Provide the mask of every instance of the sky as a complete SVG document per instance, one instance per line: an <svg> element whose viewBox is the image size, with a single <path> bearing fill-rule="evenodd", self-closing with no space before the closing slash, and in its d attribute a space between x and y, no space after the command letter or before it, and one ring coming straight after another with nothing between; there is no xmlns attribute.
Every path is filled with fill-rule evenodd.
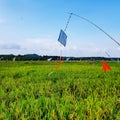
<svg viewBox="0 0 120 120"><path fill-rule="evenodd" d="M112 57L120 57L120 46L113 41L101 31L97 28L91 24L75 16L72 16L67 28L66 32L67 36L67 42L66 47L61 46L58 40L60 29L64 30L70 13L74 13L80 16L84 17L88 19L100 27L117 41L120 43L120 0L0 0L0 54L12 54L16 55L21 54L21 55L26 54L31 54L35 53L39 55L60 55L61 50L63 56L86 57L109 57L105 52L106 52Z"/></svg>

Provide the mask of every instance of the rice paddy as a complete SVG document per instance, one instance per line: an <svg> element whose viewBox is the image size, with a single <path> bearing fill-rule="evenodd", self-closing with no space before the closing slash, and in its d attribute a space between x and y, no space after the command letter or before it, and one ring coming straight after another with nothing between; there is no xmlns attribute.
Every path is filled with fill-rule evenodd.
<svg viewBox="0 0 120 120"><path fill-rule="evenodd" d="M57 63L55 62L38 62L40 61L32 62L17 62L1 61L0 64L0 106L1 104L0 111L0 120L59 120L120 120L120 62L108 62L112 69L112 70L105 73L102 71L102 67L101 62L63 62L61 66L58 70L54 71L54 69ZM48 73L53 72L50 74Z"/></svg>

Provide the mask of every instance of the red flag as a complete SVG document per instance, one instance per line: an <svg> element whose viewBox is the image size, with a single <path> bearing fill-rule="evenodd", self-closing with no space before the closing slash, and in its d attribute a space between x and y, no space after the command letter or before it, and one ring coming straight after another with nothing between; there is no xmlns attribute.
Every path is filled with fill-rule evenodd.
<svg viewBox="0 0 120 120"><path fill-rule="evenodd" d="M55 66L55 70L58 70L62 62L62 57L60 55L60 58L56 67Z"/></svg>
<svg viewBox="0 0 120 120"><path fill-rule="evenodd" d="M104 61L102 61L102 69L105 73L107 70L111 70L111 67Z"/></svg>

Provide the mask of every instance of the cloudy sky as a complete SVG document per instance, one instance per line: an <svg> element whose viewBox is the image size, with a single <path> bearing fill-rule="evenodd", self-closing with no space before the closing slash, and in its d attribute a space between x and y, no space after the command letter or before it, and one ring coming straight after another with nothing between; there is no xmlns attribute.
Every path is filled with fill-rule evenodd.
<svg viewBox="0 0 120 120"><path fill-rule="evenodd" d="M89 23L75 16L72 16L71 20L68 26L66 33L68 37L66 47L61 47L60 43L57 40L59 35L60 29L64 29L68 18L70 13L72 12L77 14L90 20L99 26L116 40L120 43L120 0L63 0L0 0L0 54L16 54L14 55L23 54L35 53L41 55L60 55L61 48L63 56L92 56L109 57L104 53L107 52L112 57L120 57L120 46L119 46L107 36L105 34Z"/></svg>

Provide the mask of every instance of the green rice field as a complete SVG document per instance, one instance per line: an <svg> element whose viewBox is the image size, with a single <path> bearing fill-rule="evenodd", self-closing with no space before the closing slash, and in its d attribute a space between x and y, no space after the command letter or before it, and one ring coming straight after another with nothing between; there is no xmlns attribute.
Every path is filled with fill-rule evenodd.
<svg viewBox="0 0 120 120"><path fill-rule="evenodd" d="M106 62L111 66L112 70L105 73L102 70L102 66L101 62L63 62L58 70L55 71L54 69L57 63L57 62L33 61L15 62L5 61L1 61L0 64L0 120L120 120L120 62Z"/></svg>

